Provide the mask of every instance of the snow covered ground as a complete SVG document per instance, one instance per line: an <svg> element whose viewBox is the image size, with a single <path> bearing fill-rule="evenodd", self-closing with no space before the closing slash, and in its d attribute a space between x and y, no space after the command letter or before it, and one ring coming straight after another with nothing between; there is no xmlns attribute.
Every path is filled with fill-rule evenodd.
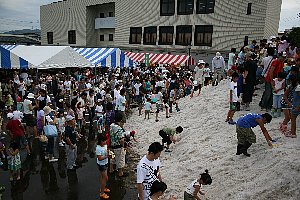
<svg viewBox="0 0 300 200"><path fill-rule="evenodd" d="M155 122L155 117L153 113L150 117L150 120L144 120L144 115L139 116L136 110L126 124L126 128L130 130L137 130L137 138L138 142L133 149L142 157L147 151L148 147L152 142L161 140L158 134L159 130L164 127L170 127L174 128L180 125L185 129L178 137L178 141L175 145L171 144L171 153L162 152L160 160L162 164L161 173L164 181L168 185L168 189L165 195L166 198L171 194L177 197L178 200L182 200L185 188L207 168L213 179L212 185L202 187L207 194L200 199L221 200L243 200L256 199L263 200L265 199L300 200L300 137L295 139L287 138L281 134L278 128L283 117L274 119L266 126L271 136L278 141L278 147L274 148L269 148L258 126L254 131L257 136L257 143L252 145L248 151L251 155L250 158L243 156L235 156L237 140L236 137L235 126L229 125L225 122L228 109L228 81L223 81L219 86L215 87L209 86L204 88L200 96L195 96L191 99L188 97L180 100L179 105L181 111L173 113L169 119L165 119L165 113L160 113L159 122ZM260 89L251 106L251 112L261 113L258 105L262 92ZM240 111L235 114L235 119L247 113L246 111ZM300 116L298 119L297 131L299 137L300 135Z"/></svg>

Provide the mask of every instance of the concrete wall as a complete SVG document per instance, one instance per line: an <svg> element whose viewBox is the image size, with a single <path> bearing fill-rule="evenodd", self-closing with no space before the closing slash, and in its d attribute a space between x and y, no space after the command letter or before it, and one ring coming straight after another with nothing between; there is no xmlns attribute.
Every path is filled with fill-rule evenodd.
<svg viewBox="0 0 300 200"><path fill-rule="evenodd" d="M47 31L54 31L54 44L58 43L67 45L68 37L67 31L74 29L77 31L77 42L75 46L110 46L112 45L129 49L148 49L157 50L162 52L169 51L176 51L180 53L187 51L187 47L175 45L176 25L193 25L193 33L196 25L213 25L213 30L212 47L208 47L192 46L192 52L201 52L223 50L227 50L233 47L240 48L243 44L245 36L249 36L249 41L254 39L259 40L277 32L279 21L281 0L274 4L274 0L216 0L214 13L210 14L177 15L177 5L175 5L175 16L160 16L160 0L71 0L41 6L41 16L42 44L47 44ZM130 45L129 41L130 27L146 27L149 26L174 26L174 45L142 45ZM115 19L116 25L114 38L114 42L108 43L99 41L100 33L103 29L95 30L94 25L94 20L100 12L96 8L98 4L110 3L115 1ZM252 3L252 15L246 15L248 3ZM112 31L109 29L104 31L107 36ZM196 6L194 6L194 13L196 13Z"/></svg>
<svg viewBox="0 0 300 200"><path fill-rule="evenodd" d="M265 26L264 37L266 38L270 38L270 36L277 36L278 34L279 25L280 17L281 10L282 0L268 0L267 7L267 12L265 22Z"/></svg>

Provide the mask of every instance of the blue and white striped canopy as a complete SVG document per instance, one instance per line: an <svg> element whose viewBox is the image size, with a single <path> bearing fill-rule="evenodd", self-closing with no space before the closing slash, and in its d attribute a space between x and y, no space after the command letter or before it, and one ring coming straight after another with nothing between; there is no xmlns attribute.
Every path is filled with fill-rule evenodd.
<svg viewBox="0 0 300 200"><path fill-rule="evenodd" d="M0 46L10 51L17 47L17 45L2 45Z"/></svg>
<svg viewBox="0 0 300 200"><path fill-rule="evenodd" d="M123 68L124 67L133 67L134 63L135 62L128 57L127 57L124 52L117 48L75 48L73 49L88 60L95 65L98 65L102 67L110 67L114 68L119 67Z"/></svg>
<svg viewBox="0 0 300 200"><path fill-rule="evenodd" d="M2 47L0 47L0 58L1 68L4 69L10 69L14 68L21 69L28 69L28 68L30 64L24 59L14 54L10 51Z"/></svg>

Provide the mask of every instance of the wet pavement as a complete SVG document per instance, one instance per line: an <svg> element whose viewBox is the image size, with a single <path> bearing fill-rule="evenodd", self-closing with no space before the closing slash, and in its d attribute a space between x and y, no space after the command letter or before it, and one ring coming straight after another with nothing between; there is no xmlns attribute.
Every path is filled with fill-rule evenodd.
<svg viewBox="0 0 300 200"><path fill-rule="evenodd" d="M94 131L90 131L91 135L87 132L83 138L79 141L78 148L78 154L77 163L79 167L78 169L73 171L67 170L65 166L66 160L64 147L60 147L56 148L55 156L59 158L58 162L50 163L44 159L43 152L43 147L37 139L32 139L32 155L26 158L26 154L24 148L21 152L22 163L21 180L10 182L9 179L9 172L4 170L0 169L0 186L5 186L6 190L2 195L2 200L25 200L29 199L48 200L70 200L93 199L99 199L99 187L100 189L99 172L96 165L95 148L95 139ZM129 170L129 177L125 178L118 178L113 174L109 176L108 188L111 188L110 199L113 200L135 200L137 196L134 185L135 175L134 170ZM132 165L127 168L132 169L136 164L130 161L130 157L128 162Z"/></svg>

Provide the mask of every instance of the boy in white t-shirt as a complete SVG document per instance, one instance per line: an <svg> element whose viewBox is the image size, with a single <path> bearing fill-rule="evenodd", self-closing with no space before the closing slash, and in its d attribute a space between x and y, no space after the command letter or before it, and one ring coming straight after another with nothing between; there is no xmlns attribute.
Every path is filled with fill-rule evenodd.
<svg viewBox="0 0 300 200"><path fill-rule="evenodd" d="M229 109L226 121L227 122L232 125L236 124L237 123L233 121L233 117L235 112L237 108L238 102L237 87L237 83L239 76L239 74L235 72L232 75L232 80L230 84L230 111Z"/></svg>

